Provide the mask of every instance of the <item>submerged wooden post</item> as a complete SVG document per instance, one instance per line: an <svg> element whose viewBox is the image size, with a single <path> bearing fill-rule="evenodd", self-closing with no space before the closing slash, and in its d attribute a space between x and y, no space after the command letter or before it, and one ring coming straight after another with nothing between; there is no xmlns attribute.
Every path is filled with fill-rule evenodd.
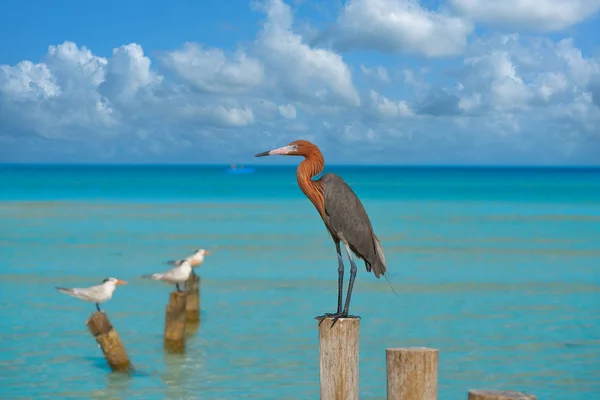
<svg viewBox="0 0 600 400"><path fill-rule="evenodd" d="M186 292L174 291L170 293L169 302L166 308L165 319L164 342L165 347L168 351L175 352L183 352L185 347L186 306L186 300L187 296Z"/></svg>
<svg viewBox="0 0 600 400"><path fill-rule="evenodd" d="M320 370L320 400L358 400L359 338L360 318L341 318L332 326L333 318L319 318L319 348Z"/></svg>
<svg viewBox="0 0 600 400"><path fill-rule="evenodd" d="M386 348L387 385L387 400L437 400L438 384L438 349L414 347L416 348Z"/></svg>
<svg viewBox="0 0 600 400"><path fill-rule="evenodd" d="M91 333L94 337L102 350L108 364L113 371L123 372L131 369L130 361L127 353L121 341L119 336L104 312L98 311L91 315L89 319L86 321L86 325Z"/></svg>
<svg viewBox="0 0 600 400"><path fill-rule="evenodd" d="M188 279L185 284L185 290L187 294L186 311L186 316L187 322L191 322L194 323L200 321L200 299L199 295L200 281L200 277L193 272Z"/></svg>
<svg viewBox="0 0 600 400"><path fill-rule="evenodd" d="M469 390L468 395L468 400L537 400L536 396L532 394L528 394L520 392L512 391L485 390Z"/></svg>

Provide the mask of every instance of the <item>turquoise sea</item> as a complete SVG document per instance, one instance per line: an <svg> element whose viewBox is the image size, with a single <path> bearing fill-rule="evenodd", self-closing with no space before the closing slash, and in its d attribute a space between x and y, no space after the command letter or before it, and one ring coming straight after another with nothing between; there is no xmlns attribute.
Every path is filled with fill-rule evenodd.
<svg viewBox="0 0 600 400"><path fill-rule="evenodd" d="M295 167L276 167L263 163L251 174L227 174L224 166L0 166L0 399L90 398L95 399L318 399L319 389L317 323L313 316L335 310L337 297L337 263L335 249L315 209L296 186ZM386 281L366 272L361 262L350 311L362 317L360 336L360 399L385 399L385 347L420 346L439 348L439 399L465 399L469 388L510 389L536 393L540 400L585 400L600 398L600 169L344 167L326 166L326 172L338 172L362 198L386 253L391 282L401 298L396 297ZM212 251L201 268L201 325L188 340L185 356L163 353L164 311L171 287L139 278L142 274L164 270L164 260L180 257L199 247ZM110 275L127 281L103 307L120 335L137 370L132 375L112 374L84 324L95 305L60 294L54 286L92 286Z"/></svg>

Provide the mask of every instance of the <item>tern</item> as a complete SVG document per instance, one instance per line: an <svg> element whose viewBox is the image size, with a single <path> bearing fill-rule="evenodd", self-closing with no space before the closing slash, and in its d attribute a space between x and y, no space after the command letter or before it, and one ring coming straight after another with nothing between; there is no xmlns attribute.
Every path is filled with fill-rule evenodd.
<svg viewBox="0 0 600 400"><path fill-rule="evenodd" d="M196 267L202 264L204 260L205 255L209 255L210 251L203 249L196 249L194 253L188 256L184 259L167 261L167 264L175 266L178 266L185 261L188 260L192 266L192 267Z"/></svg>
<svg viewBox="0 0 600 400"><path fill-rule="evenodd" d="M127 284L127 282L111 277L104 279L102 284L84 288L72 288L56 287L57 290L63 293L82 300L95 303L98 311L102 311L99 306L100 303L103 303L111 299L117 285Z"/></svg>
<svg viewBox="0 0 600 400"><path fill-rule="evenodd" d="M192 271L192 266L191 262L187 259L185 259L175 267L163 273L156 273L143 275L142 277L162 281L169 284L175 284L177 291L181 291L178 285L187 281Z"/></svg>

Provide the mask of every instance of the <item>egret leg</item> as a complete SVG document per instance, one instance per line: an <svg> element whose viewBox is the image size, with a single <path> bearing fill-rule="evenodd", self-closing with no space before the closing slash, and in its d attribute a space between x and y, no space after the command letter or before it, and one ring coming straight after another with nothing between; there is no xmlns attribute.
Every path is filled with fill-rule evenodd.
<svg viewBox="0 0 600 400"><path fill-rule="evenodd" d="M339 241L335 241L336 249L338 260L338 292L337 313L326 313L322 316L315 317L318 319L322 319L328 317L341 315L342 309L342 291L343 287L344 267L340 244Z"/></svg>
<svg viewBox="0 0 600 400"><path fill-rule="evenodd" d="M344 265L339 242L336 243L336 248L338 260L338 294L337 313L339 314L342 310L342 293L344 273Z"/></svg>
<svg viewBox="0 0 600 400"><path fill-rule="evenodd" d="M333 317L334 319L332 323L331 328L335 325L339 318L359 318L361 317L348 315L350 300L352 292L357 271L357 268L352 254L350 249L348 245L345 246L351 266L349 285L343 312L338 311L338 313L334 314L325 314L324 318L325 317ZM339 297L341 303L341 293ZM340 292L341 290L341 284L340 286ZM319 324L323 322L321 320ZM341 260L341 254L340 257Z"/></svg>
<svg viewBox="0 0 600 400"><path fill-rule="evenodd" d="M347 317L348 315L349 306L352 293L355 279L357 271L357 268L352 254L350 249L348 245L345 245L346 251L347 251L351 266L350 276L348 290L344 307L342 314L343 317Z"/></svg>
<svg viewBox="0 0 600 400"><path fill-rule="evenodd" d="M336 249L338 261L338 297L337 310L336 314L340 314L342 311L342 293L343 285L344 271L344 267L343 260L341 252L340 243L336 241ZM332 314L326 313L325 315L334 315Z"/></svg>

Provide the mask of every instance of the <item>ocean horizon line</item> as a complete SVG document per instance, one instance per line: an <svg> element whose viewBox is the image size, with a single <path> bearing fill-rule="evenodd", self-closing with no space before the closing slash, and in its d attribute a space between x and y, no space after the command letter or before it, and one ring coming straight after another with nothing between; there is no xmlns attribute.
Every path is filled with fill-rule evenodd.
<svg viewBox="0 0 600 400"><path fill-rule="evenodd" d="M242 163L238 164L226 163L24 163L0 162L0 167L72 167L120 168L118 167L145 168L151 167L158 168L227 168L233 166L246 168L275 169L288 168L292 169L297 168L298 164L296 163L275 164L271 163L267 164L248 164ZM596 165L553 165L531 164L357 164L335 163L326 163L326 167L347 168L384 168L407 169L500 169L508 170L523 169L533 170L535 169L554 170L600 170L600 164Z"/></svg>

